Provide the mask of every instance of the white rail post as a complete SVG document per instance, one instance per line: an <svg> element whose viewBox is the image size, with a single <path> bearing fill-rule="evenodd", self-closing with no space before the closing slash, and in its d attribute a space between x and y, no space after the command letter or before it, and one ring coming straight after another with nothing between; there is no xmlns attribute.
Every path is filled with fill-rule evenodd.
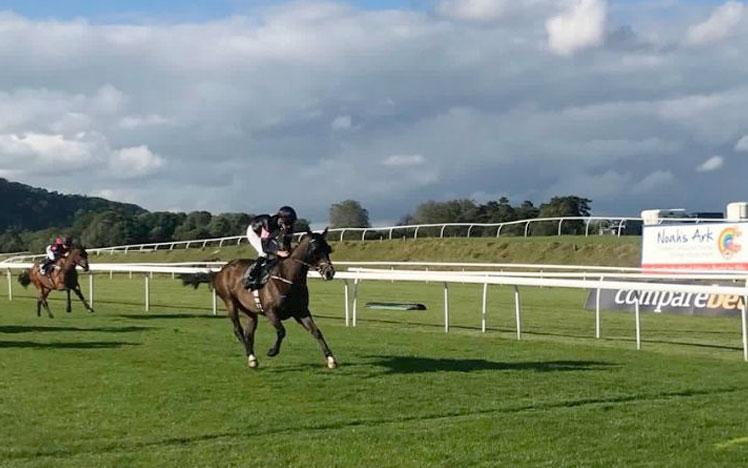
<svg viewBox="0 0 748 468"><path fill-rule="evenodd" d="M449 302L448 287L448 283L444 282L444 323L445 333L449 333Z"/></svg>
<svg viewBox="0 0 748 468"><path fill-rule="evenodd" d="M637 291L635 303L635 315L636 337L636 349L639 350L641 349L640 336L640 295L639 291Z"/></svg>
<svg viewBox="0 0 748 468"><path fill-rule="evenodd" d="M348 280L344 280L344 295L345 305L344 309L345 327L349 327L350 318L349 313L350 313L349 308L349 285Z"/></svg>
<svg viewBox="0 0 748 468"><path fill-rule="evenodd" d="M109 273L109 278L110 280L113 279L113 272L111 269Z"/></svg>
<svg viewBox="0 0 748 468"><path fill-rule="evenodd" d="M10 269L8 269L6 274L7 276L8 291L8 295L9 301L13 301L12 281L12 275Z"/></svg>
<svg viewBox="0 0 748 468"><path fill-rule="evenodd" d="M595 336L598 340L600 337L600 309L601 291L600 284L596 291L596 304L595 327ZM600 283L602 283L605 277L601 276L600 279Z"/></svg>
<svg viewBox="0 0 748 468"><path fill-rule="evenodd" d="M94 305L94 278L93 273L89 273L89 304L93 309Z"/></svg>
<svg viewBox="0 0 748 468"><path fill-rule="evenodd" d="M353 295L352 308L352 326L355 327L357 326L357 313L358 291L358 286L360 281L357 277L354 281Z"/></svg>
<svg viewBox="0 0 748 468"><path fill-rule="evenodd" d="M520 293L518 288L515 284L514 288L515 306L515 313L516 327L517 339L520 340L521 338L521 327L520 304Z"/></svg>
<svg viewBox="0 0 748 468"><path fill-rule="evenodd" d="M215 288L213 288L212 291L212 313L215 317L217 314L217 294Z"/></svg>
<svg viewBox="0 0 748 468"><path fill-rule="evenodd" d="M484 334L486 332L487 312L487 298L488 284L486 281L483 285L482 304L482 313L481 326L481 330Z"/></svg>
<svg viewBox="0 0 748 468"><path fill-rule="evenodd" d="M145 282L145 311L149 313L150 307L150 277L146 274L145 276L144 274Z"/></svg>

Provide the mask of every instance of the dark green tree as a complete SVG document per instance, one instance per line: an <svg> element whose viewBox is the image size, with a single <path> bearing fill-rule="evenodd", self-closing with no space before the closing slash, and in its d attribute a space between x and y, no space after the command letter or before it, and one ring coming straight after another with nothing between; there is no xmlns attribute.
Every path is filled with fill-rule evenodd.
<svg viewBox="0 0 748 468"><path fill-rule="evenodd" d="M18 252L25 251L27 247L26 243L22 237L20 231L10 228L0 235L0 252Z"/></svg>
<svg viewBox="0 0 748 468"><path fill-rule="evenodd" d="M349 199L332 205L329 211L330 228L353 227L370 227L368 211L362 207L358 201Z"/></svg>
<svg viewBox="0 0 748 468"><path fill-rule="evenodd" d="M194 211L187 214L182 224L175 229L174 236L174 240L190 240L210 237L210 231L208 226L211 224L212 216L208 211Z"/></svg>
<svg viewBox="0 0 748 468"><path fill-rule="evenodd" d="M561 217L584 217L590 215L590 206L591 200L586 198L571 195L569 196L552 197L549 202L540 205L538 217L542 218ZM584 232L584 221L564 221L561 226L561 232L565 234L580 234ZM548 235L553 235L558 233L558 222L541 223L534 232L535 234Z"/></svg>

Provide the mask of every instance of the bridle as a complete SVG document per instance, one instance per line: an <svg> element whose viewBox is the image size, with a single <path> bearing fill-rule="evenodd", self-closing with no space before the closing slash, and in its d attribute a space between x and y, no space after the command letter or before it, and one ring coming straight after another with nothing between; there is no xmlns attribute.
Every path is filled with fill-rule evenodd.
<svg viewBox="0 0 748 468"><path fill-rule="evenodd" d="M319 262L316 266L302 260L292 257L288 257L293 261L303 265L310 269L315 269L320 275L324 276L323 270L326 268L333 268L332 263L328 261Z"/></svg>

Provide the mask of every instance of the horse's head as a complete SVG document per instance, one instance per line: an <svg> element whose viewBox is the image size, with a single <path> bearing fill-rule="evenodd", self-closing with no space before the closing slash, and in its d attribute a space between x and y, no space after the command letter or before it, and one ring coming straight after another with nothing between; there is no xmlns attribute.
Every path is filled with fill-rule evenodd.
<svg viewBox="0 0 748 468"><path fill-rule="evenodd" d="M326 238L327 232L326 228L323 233L314 233L308 230L306 234L302 237L300 246L306 243L307 247L303 260L317 270L324 280L332 280L335 274L335 270L329 256L332 252L332 249L328 243Z"/></svg>
<svg viewBox="0 0 748 468"><path fill-rule="evenodd" d="M73 246L68 255L74 264L81 267L85 272L89 271L89 266L88 255L85 249L81 246Z"/></svg>

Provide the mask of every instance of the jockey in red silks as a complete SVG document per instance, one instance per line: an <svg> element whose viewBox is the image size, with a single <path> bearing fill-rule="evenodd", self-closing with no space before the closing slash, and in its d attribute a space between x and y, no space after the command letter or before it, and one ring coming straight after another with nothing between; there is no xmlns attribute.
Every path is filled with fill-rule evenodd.
<svg viewBox="0 0 748 468"><path fill-rule="evenodd" d="M62 238L58 236L53 243L46 248L46 257L41 269L41 274L44 275L48 274L50 268L54 263L57 260L67 253L72 245L72 239L69 237Z"/></svg>
<svg viewBox="0 0 748 468"><path fill-rule="evenodd" d="M294 225L297 220L296 210L289 206L282 206L275 215L264 214L253 218L247 230L247 237L250 243L259 254L247 277L247 287L253 289L259 289L260 273L267 263L278 258L284 258L290 256L291 242L294 231Z"/></svg>

